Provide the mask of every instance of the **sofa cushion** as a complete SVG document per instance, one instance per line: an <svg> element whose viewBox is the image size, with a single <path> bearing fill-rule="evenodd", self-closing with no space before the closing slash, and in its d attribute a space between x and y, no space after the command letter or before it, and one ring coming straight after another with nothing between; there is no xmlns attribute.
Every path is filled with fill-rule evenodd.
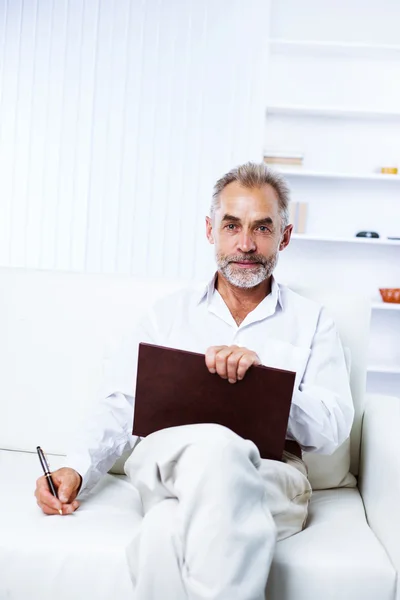
<svg viewBox="0 0 400 600"><path fill-rule="evenodd" d="M131 484L124 478L106 475L96 487L96 492L72 516L45 516L36 504L34 495L35 481L42 473L36 454L0 451L0 480L5 486L0 498L0 598L12 600L85 600L89 599L106 600L113 598L120 600L132 600L133 590L125 550L142 518L140 499ZM61 466L63 457L49 456L50 466L55 469Z"/></svg>
<svg viewBox="0 0 400 600"><path fill-rule="evenodd" d="M308 469L310 482L312 486L313 490L322 490L343 487L356 487L357 483L353 474L349 472L350 464L350 439L348 438L333 454L328 456L311 453L303 453L303 457Z"/></svg>
<svg viewBox="0 0 400 600"><path fill-rule="evenodd" d="M42 474L36 454L0 451L0 479L8 492L0 495L0 597L15 600L37 599L44 600L85 600L90 597L99 600L132 600L133 593L125 551L142 519L141 503L137 494L126 478L106 475L74 514L66 517L45 517L36 505L33 494L35 479ZM278 543L268 585L268 600L376 600L394 600L395 572L385 552L366 522L361 498L356 488L315 492L311 501L308 527L302 533ZM62 462L62 457L50 457L51 468L56 469Z"/></svg>
<svg viewBox="0 0 400 600"><path fill-rule="evenodd" d="M356 487L357 484L356 479L350 471L350 437L330 456L323 456L305 452L303 457L308 469L309 477L313 490L319 490L342 487ZM351 349L345 346L343 349L349 378L351 373Z"/></svg>
<svg viewBox="0 0 400 600"><path fill-rule="evenodd" d="M314 492L310 506L307 528L299 534L278 543L271 570L267 588L267 600L395 600L396 573L383 547L367 524L363 504L358 489L339 489Z"/></svg>
<svg viewBox="0 0 400 600"><path fill-rule="evenodd" d="M331 456L326 456L315 454L305 459L309 467L310 480L314 489L325 489L340 486L354 485L354 479L347 476L349 469L354 475L358 475L358 467L362 417L364 409L365 397L367 356L369 336L370 310L370 300L365 296L347 292L341 289L336 293L330 289L301 287L295 282L287 282L292 289L324 306L332 316L336 324L346 354L351 356L351 365L347 361L347 367L350 372L350 382L355 411L355 415L350 440Z"/></svg>

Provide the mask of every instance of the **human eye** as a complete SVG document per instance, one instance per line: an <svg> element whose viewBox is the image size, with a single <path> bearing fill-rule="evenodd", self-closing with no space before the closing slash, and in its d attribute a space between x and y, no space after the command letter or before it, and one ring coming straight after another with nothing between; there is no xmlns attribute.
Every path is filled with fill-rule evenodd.
<svg viewBox="0 0 400 600"><path fill-rule="evenodd" d="M237 228L236 224L230 223L226 225L225 228L226 229L229 231L235 231L236 227Z"/></svg>
<svg viewBox="0 0 400 600"><path fill-rule="evenodd" d="M271 231L268 227L264 225L260 225L257 229L262 233L267 233Z"/></svg>

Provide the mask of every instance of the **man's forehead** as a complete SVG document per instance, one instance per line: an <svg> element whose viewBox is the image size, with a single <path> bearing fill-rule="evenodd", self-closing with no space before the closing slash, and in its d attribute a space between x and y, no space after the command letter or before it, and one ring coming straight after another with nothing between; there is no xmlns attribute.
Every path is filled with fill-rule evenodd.
<svg viewBox="0 0 400 600"><path fill-rule="evenodd" d="M241 215L237 213L245 214L252 213L253 217L258 219L268 216L272 216L278 212L278 199L274 190L269 184L260 188L247 188L235 183L229 185L220 193L218 211L222 216L227 213L234 214L239 217Z"/></svg>

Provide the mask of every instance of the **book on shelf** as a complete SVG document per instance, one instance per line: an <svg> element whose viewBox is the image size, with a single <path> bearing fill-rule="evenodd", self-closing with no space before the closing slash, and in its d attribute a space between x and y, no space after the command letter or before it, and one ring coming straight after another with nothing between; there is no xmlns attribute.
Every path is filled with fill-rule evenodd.
<svg viewBox="0 0 400 600"><path fill-rule="evenodd" d="M303 164L303 155L294 153L270 152L265 152L263 158L265 163L273 165L302 166Z"/></svg>
<svg viewBox="0 0 400 600"><path fill-rule="evenodd" d="M304 202L289 202L289 220L293 227L293 233L306 233L307 213L308 205Z"/></svg>

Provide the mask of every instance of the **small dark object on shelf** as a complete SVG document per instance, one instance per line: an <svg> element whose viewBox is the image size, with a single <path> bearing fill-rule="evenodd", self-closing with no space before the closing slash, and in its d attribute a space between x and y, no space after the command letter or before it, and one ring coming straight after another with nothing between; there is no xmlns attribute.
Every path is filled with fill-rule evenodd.
<svg viewBox="0 0 400 600"><path fill-rule="evenodd" d="M361 231L356 234L356 237L371 238L378 238L380 237L378 233L373 231Z"/></svg>

